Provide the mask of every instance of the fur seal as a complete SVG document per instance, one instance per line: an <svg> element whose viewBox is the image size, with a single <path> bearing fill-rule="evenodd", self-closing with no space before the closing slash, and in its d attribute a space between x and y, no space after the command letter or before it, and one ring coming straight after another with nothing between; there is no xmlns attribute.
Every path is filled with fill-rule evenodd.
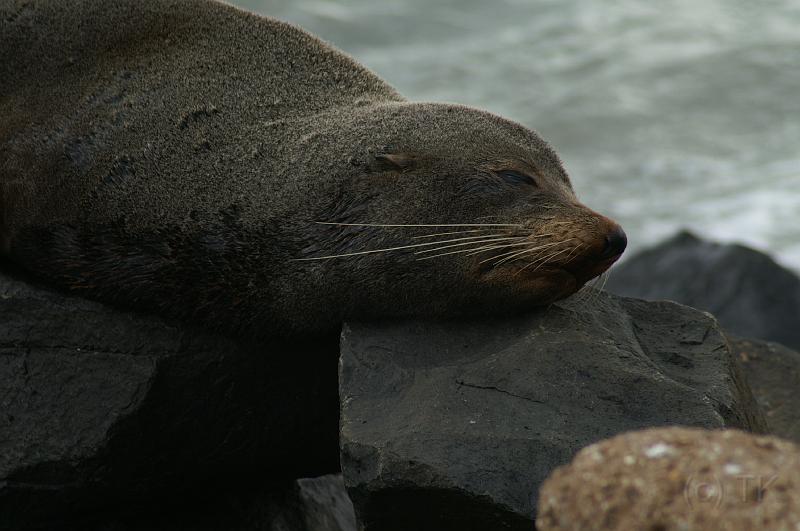
<svg viewBox="0 0 800 531"><path fill-rule="evenodd" d="M8 259L55 286L113 304L214 327L229 334L252 336L330 330L345 319L411 316L450 316L510 313L562 299L608 268L625 249L625 234L616 223L579 203L556 153L534 131L488 112L453 104L411 102L363 66L298 27L209 0L0 0L0 251Z"/></svg>

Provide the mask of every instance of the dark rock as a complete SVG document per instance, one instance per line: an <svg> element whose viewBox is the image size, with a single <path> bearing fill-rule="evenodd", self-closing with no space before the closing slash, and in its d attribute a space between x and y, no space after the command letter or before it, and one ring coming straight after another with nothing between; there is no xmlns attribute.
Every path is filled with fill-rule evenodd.
<svg viewBox="0 0 800 531"><path fill-rule="evenodd" d="M770 433L800 443L800 354L779 344L739 338L728 337L733 352L739 357L747 380L757 401L765 415Z"/></svg>
<svg viewBox="0 0 800 531"><path fill-rule="evenodd" d="M540 489L538 531L625 531L636 530L667 531L771 531L800 529L800 448L789 442L773 437L756 436L736 430L705 430L670 427L627 433L583 449L569 465L556 469Z"/></svg>
<svg viewBox="0 0 800 531"><path fill-rule="evenodd" d="M302 479L297 481L299 498L303 505L302 515L305 526L310 531L355 531L356 523L353 505L346 492L345 486L341 475L318 478Z"/></svg>
<svg viewBox="0 0 800 531"><path fill-rule="evenodd" d="M320 477L266 484L252 489L224 491L207 499L192 499L187 504L163 506L135 516L121 517L117 515L99 516L95 515L94 520L81 522L80 531L331 531L356 531L355 515L340 475L330 475Z"/></svg>
<svg viewBox="0 0 800 531"><path fill-rule="evenodd" d="M72 518L99 511L136 511L158 499L178 504L211 490L244 488L270 480L320 475L338 470L338 442L337 339L333 337L251 346L155 318L113 310L103 305L49 291L0 275L0 529L51 528Z"/></svg>
<svg viewBox="0 0 800 531"><path fill-rule="evenodd" d="M606 285L606 290L625 296L654 300L661 299L672 300L713 313L725 329L739 336L757 338L778 342L795 349L800 349L800 278L762 253L737 244L720 244L701 240L689 233L684 232L655 247L640 253L614 267Z"/></svg>
<svg viewBox="0 0 800 531"><path fill-rule="evenodd" d="M670 302L647 302L598 293L589 301L564 301L544 311L510 319L463 323L428 323L346 324L343 332L340 377L342 469L351 499L366 530L532 530L538 487L553 468L569 461L581 447L618 433L644 427L675 424L711 428L735 427L762 432L766 426L716 321L710 315Z"/></svg>

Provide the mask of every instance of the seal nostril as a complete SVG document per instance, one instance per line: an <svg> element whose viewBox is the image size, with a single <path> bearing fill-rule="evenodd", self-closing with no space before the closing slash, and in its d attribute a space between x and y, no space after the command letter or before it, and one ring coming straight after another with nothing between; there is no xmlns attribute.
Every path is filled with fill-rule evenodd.
<svg viewBox="0 0 800 531"><path fill-rule="evenodd" d="M603 258L609 258L621 255L627 246L627 236L621 227L618 226L605 236L605 246L601 256Z"/></svg>

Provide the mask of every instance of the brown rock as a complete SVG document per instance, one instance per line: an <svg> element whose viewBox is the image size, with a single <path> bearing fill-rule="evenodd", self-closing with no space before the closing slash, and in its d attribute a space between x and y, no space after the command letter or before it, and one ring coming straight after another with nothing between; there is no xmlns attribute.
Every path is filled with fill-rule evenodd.
<svg viewBox="0 0 800 531"><path fill-rule="evenodd" d="M571 464L556 469L540 489L537 527L539 531L564 530L607 530L692 531L800 530L800 448L792 443L774 437L753 435L737 430L711 430L671 427L631 432L588 446L578 453Z"/></svg>

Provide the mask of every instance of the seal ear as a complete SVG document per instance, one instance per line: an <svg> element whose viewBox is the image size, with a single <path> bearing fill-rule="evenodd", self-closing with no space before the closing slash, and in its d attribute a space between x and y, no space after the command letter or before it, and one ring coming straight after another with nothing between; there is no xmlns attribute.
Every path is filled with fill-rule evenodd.
<svg viewBox="0 0 800 531"><path fill-rule="evenodd" d="M374 169L378 171L385 171L389 170L402 171L412 168L416 159L413 155L406 153L377 153L374 157Z"/></svg>

